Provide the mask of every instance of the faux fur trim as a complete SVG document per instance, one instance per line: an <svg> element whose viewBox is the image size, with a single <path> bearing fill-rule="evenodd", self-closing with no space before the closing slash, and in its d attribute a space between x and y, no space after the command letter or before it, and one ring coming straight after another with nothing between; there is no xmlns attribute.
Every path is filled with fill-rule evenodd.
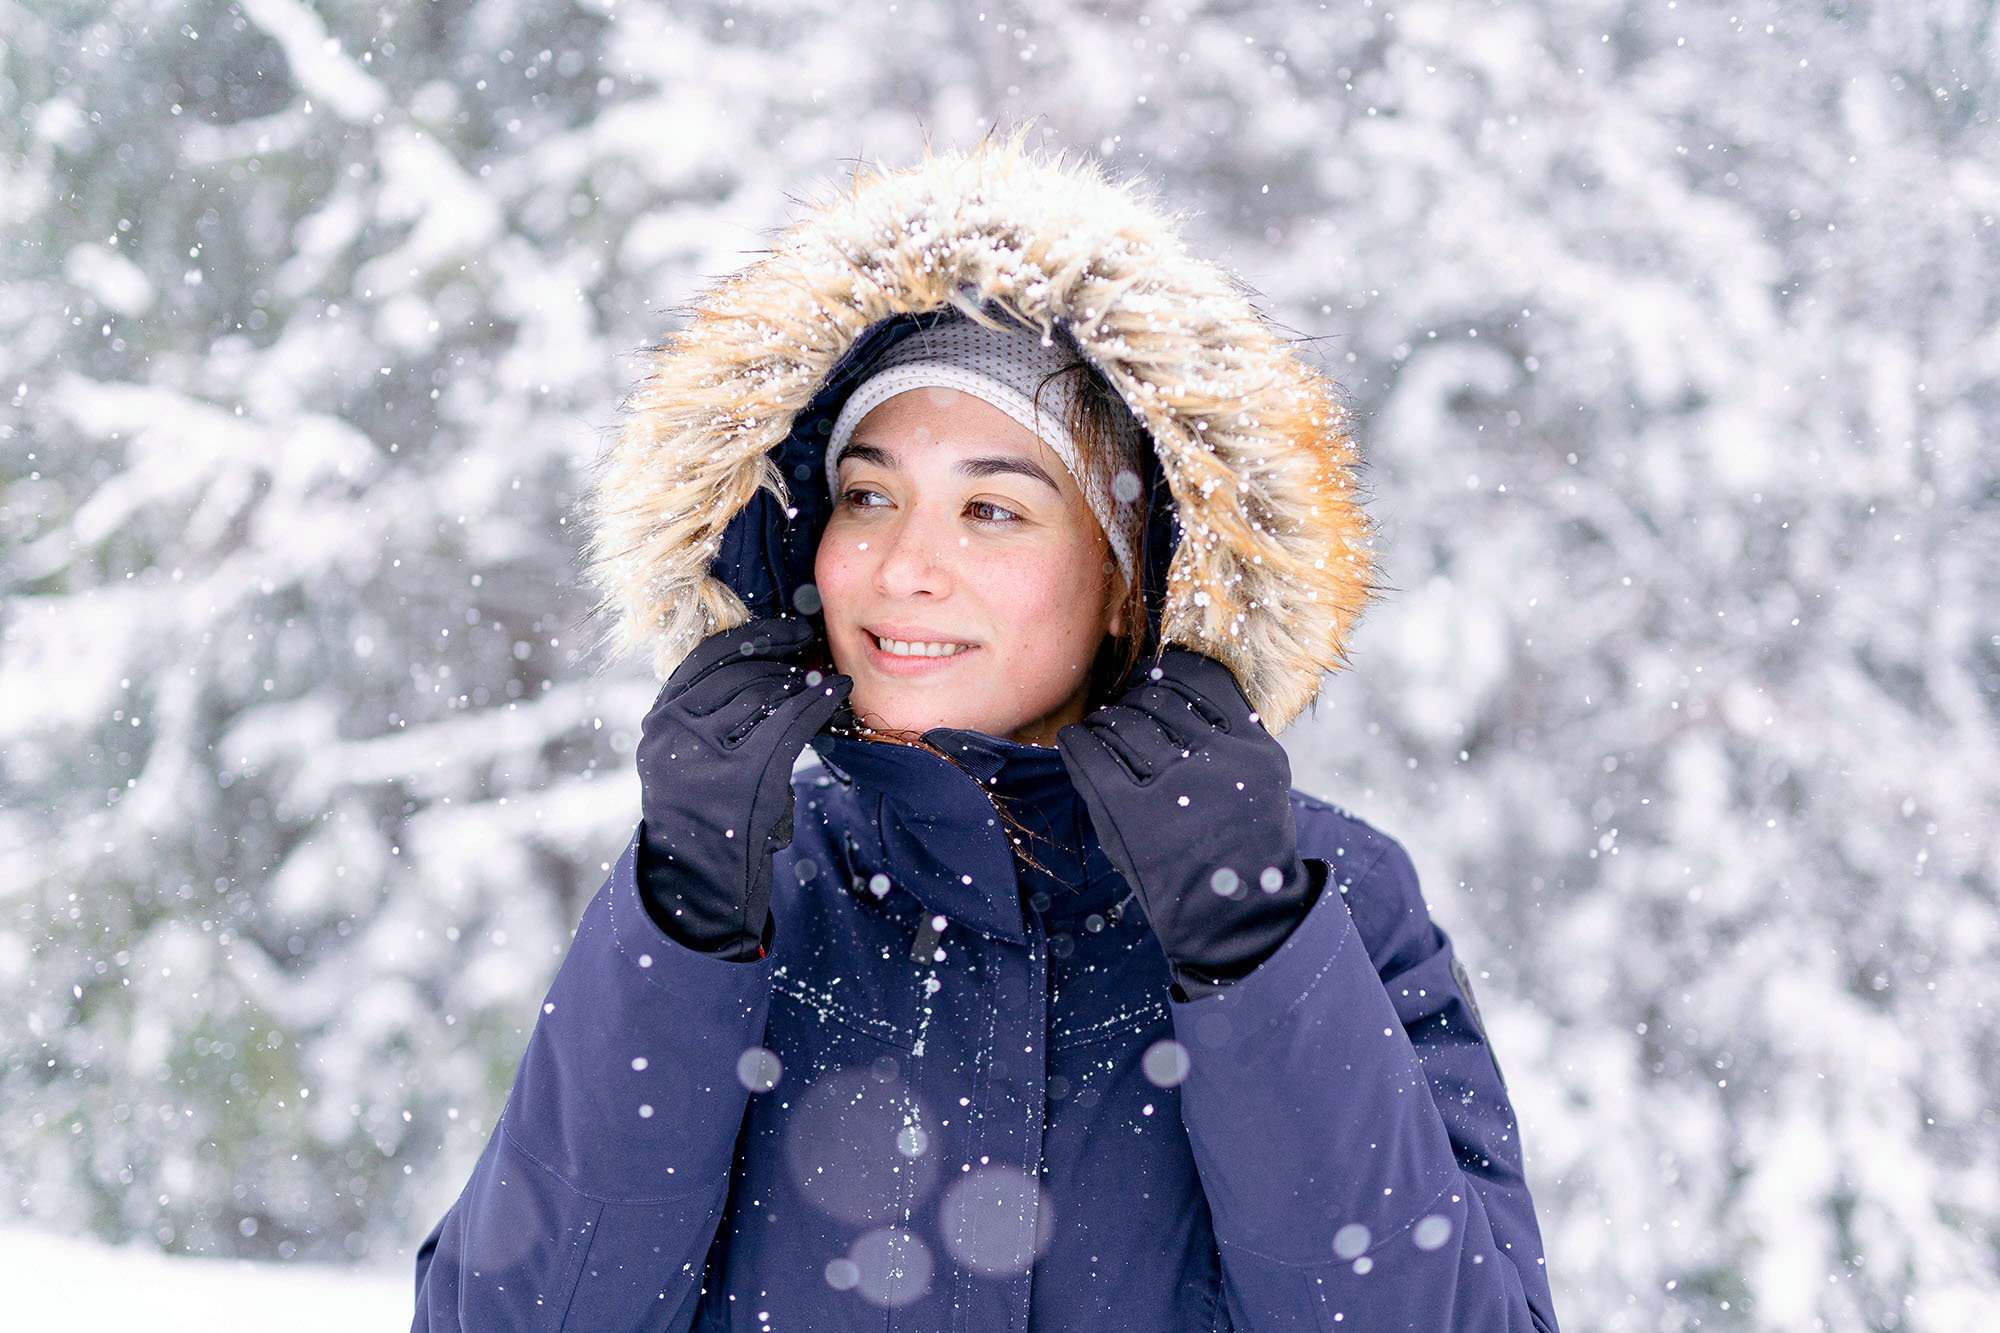
<svg viewBox="0 0 2000 1333"><path fill-rule="evenodd" d="M617 652L645 652L663 679L705 635L743 622L745 605L708 571L728 522L764 487L786 501L786 485L769 457L830 372L868 328L895 315L995 303L1044 330L1059 320L1147 427L1185 530L1171 562L1161 636L1228 664L1271 729L1284 727L1314 699L1322 673L1345 665L1346 635L1376 587L1369 523L1355 497L1356 450L1333 386L1306 365L1222 269L1185 254L1173 221L1090 163L1029 153L1019 135L966 152L937 155L908 170L875 169L789 227L770 254L719 284L697 303L690 325L655 351L593 490L590 559Z"/></svg>

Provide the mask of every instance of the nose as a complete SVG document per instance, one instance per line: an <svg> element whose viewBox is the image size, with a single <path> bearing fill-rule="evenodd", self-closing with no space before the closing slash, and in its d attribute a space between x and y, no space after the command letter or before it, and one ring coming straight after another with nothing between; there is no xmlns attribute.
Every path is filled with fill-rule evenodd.
<svg viewBox="0 0 2000 1333"><path fill-rule="evenodd" d="M874 540L880 543L873 581L877 591L889 597L942 596L951 592L952 580L947 552L949 535L938 521L920 511L908 512L886 532L878 529Z"/></svg>

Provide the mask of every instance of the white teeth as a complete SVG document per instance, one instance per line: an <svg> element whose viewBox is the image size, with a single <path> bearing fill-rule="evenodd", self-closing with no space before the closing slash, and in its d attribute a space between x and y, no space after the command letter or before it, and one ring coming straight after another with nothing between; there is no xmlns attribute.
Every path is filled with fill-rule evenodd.
<svg viewBox="0 0 2000 1333"><path fill-rule="evenodd" d="M924 656L931 657L952 656L966 651L970 645L959 643L904 641L873 636L880 650L896 656Z"/></svg>

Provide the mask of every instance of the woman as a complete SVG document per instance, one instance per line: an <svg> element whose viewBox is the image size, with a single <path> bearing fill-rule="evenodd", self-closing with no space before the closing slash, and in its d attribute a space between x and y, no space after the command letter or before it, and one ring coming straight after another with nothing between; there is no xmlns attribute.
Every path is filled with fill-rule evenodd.
<svg viewBox="0 0 2000 1333"><path fill-rule="evenodd" d="M628 647L648 649L667 681L641 732L642 825L582 921L473 1180L419 1253L417 1328L985 1329L1555 1328L1510 1105L1449 944L1430 921L1403 849L1345 812L1294 792L1275 731L1308 704L1369 592L1372 569L1338 406L1217 269L1186 257L1164 219L1090 170L1033 159L1015 141L873 177L798 224L771 255L712 292L639 389L598 491L597 564ZM809 740L822 766L793 768Z"/></svg>

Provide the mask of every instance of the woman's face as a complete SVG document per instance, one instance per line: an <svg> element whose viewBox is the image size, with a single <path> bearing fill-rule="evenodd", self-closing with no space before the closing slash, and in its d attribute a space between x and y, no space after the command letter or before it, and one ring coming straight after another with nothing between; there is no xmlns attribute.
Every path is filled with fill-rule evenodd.
<svg viewBox="0 0 2000 1333"><path fill-rule="evenodd" d="M849 704L864 723L878 729L919 732L944 725L1032 743L1052 744L1058 728L1083 717L1090 667L1105 634L1122 632L1121 579L1113 571L1108 544L1069 472L1035 434L978 397L949 389L918 388L892 397L864 416L838 459L838 499L816 554L815 575L835 668L854 680Z"/></svg>

